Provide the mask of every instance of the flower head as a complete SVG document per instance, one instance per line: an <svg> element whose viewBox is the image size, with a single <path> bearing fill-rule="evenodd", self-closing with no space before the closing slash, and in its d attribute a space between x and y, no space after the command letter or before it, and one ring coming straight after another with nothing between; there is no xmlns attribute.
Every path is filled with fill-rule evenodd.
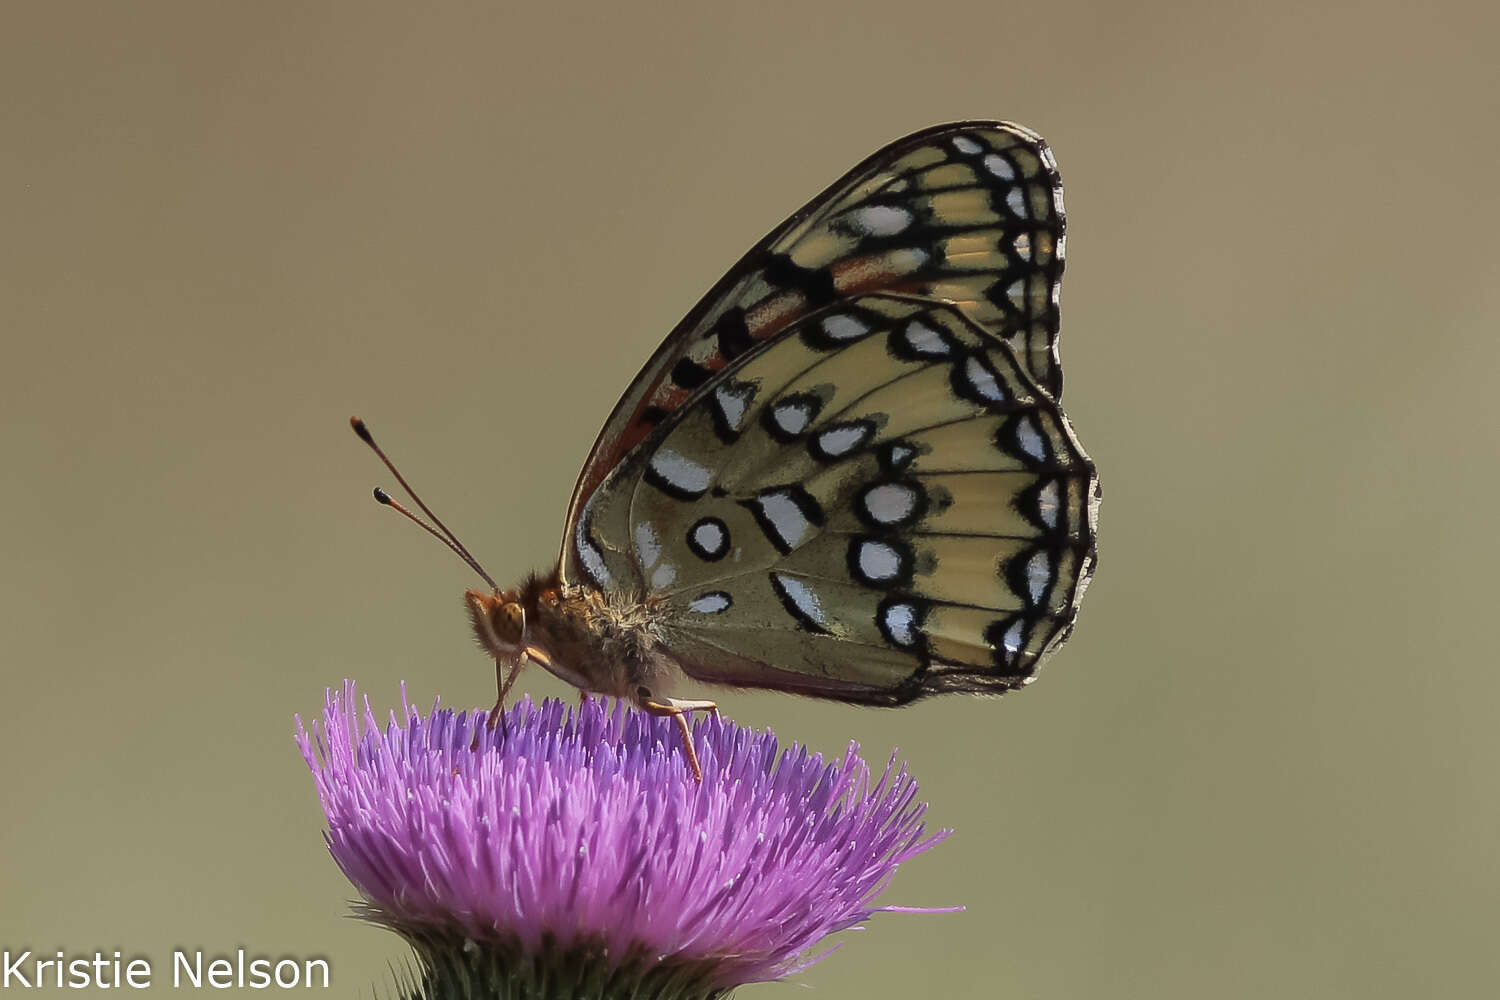
<svg viewBox="0 0 1500 1000"><path fill-rule="evenodd" d="M381 728L366 700L360 712L352 682L327 697L321 726L297 732L328 822L327 840L333 857L364 897L367 915L413 940L425 968L483 957L512 977L525 968L586 965L593 976L689 982L704 996L744 983L781 978L826 956L811 951L827 935L859 924L883 908L872 905L900 862L926 850L947 834L923 837L924 804L915 802L916 784L893 760L875 782L854 746L831 763L795 744L781 751L774 736L718 719L700 719L693 734L704 775L701 786L688 773L670 721L595 699L574 711L558 701L519 702L493 732L483 727L484 715L437 707L425 718L407 704Z"/></svg>

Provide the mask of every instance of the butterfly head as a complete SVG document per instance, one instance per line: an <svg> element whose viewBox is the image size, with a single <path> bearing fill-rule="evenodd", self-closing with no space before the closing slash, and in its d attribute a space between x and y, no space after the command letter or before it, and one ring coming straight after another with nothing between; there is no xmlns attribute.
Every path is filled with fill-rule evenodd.
<svg viewBox="0 0 1500 1000"><path fill-rule="evenodd" d="M513 661L526 646L527 632L527 615L517 590L486 592L470 590L465 593L465 601L478 642L487 652L498 660Z"/></svg>

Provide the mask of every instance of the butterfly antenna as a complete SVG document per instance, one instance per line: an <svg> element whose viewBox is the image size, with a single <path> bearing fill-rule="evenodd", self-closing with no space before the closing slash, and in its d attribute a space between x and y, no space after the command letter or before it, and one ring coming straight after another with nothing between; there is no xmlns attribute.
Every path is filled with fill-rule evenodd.
<svg viewBox="0 0 1500 1000"><path fill-rule="evenodd" d="M381 487L376 487L373 492L376 500L383 505L390 507L416 524L448 547L473 569L495 590L499 589L493 580L473 558L447 537L419 518Z"/></svg>
<svg viewBox="0 0 1500 1000"><path fill-rule="evenodd" d="M451 531L420 498L376 442L363 421L357 417L350 417L350 423L357 436L373 450L411 498L435 525L436 529L417 516L379 487L374 488L374 497L380 503L393 509L421 527L446 545L490 585L493 590L498 592L500 588Z"/></svg>

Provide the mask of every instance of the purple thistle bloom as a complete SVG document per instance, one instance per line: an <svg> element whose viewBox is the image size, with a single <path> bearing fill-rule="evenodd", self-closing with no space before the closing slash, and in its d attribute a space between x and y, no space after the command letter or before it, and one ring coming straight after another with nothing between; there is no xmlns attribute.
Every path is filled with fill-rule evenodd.
<svg viewBox="0 0 1500 1000"><path fill-rule="evenodd" d="M871 905L903 861L937 844L947 831L925 838L916 783L892 760L875 783L855 746L833 763L796 745L780 751L775 738L720 719L699 719L693 734L704 776L700 787L688 772L672 722L594 698L576 712L555 699L536 705L526 698L508 710L503 733L484 729L484 714L435 707L426 719L405 703L382 730L367 702L360 713L352 681L330 693L311 736L297 719L298 742L312 771L328 825L327 841L334 859L365 898L364 914L411 939L430 983L436 966L483 965L513 982L489 995L538 995L516 979L553 979L545 993L557 993L556 968L572 964L573 994L585 979L600 986L594 995L714 996L743 983L783 978L828 955L811 951L826 935L858 925L877 912L902 909Z"/></svg>

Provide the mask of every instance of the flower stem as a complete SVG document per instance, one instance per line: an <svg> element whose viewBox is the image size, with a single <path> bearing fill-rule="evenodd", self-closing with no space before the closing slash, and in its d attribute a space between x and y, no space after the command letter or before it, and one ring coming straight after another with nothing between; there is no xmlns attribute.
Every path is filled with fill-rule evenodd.
<svg viewBox="0 0 1500 1000"><path fill-rule="evenodd" d="M601 948L576 944L562 950L549 940L536 952L438 933L420 937L404 931L412 945L417 965L408 983L400 986L402 1000L719 1000L729 996L731 989L713 985L711 975L717 965L709 962L652 962L645 954L622 961L612 960Z"/></svg>

